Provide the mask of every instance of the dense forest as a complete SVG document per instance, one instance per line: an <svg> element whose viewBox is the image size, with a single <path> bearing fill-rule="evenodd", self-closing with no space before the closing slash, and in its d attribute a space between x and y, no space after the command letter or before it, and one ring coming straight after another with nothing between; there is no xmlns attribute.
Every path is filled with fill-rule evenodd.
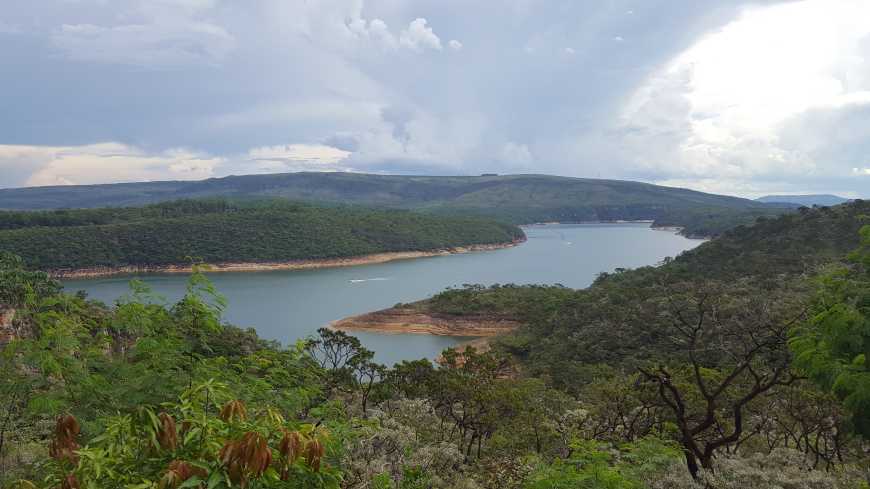
<svg viewBox="0 0 870 489"><path fill-rule="evenodd" d="M779 203L769 204L746 199L628 181L575 178L540 175L436 176L408 176L349 173L300 172L282 174L233 176L190 182L155 182L11 189L0 189L0 209L19 209L88 208L112 206L134 206L171 200L209 198L251 199L278 198L323 204L338 204L410 210L430 214L486 217L516 224L626 220L654 220L660 225L684 227L686 234L693 236L714 236L735 225L752 223L757 216L773 216L795 209L796 205Z"/></svg>
<svg viewBox="0 0 870 489"><path fill-rule="evenodd" d="M444 291L421 305L431 311L459 316L484 313L521 320L526 326L515 334L501 339L499 346L523 361L529 371L549 379L556 385L569 390L578 386L577 379L590 364L605 364L619 366L663 361L682 354L685 346L683 340L675 341L674 315L690 316L683 308L693 306L693 315L706 314L742 313L773 322L788 318L789 313L809 315L809 300L823 278L839 269L830 267L841 261L859 245L862 226L870 223L870 202L858 202L829 208L803 209L798 213L762 220L752 226L740 226L659 266L602 273L589 289L577 290L545 285L520 286L511 284L486 287L475 285ZM721 341L715 334L709 341Z"/></svg>
<svg viewBox="0 0 870 489"><path fill-rule="evenodd" d="M548 286L471 286L442 292L424 306L451 315L490 313L519 318L525 325L484 352L446 350L441 365L422 360L384 367L354 337L329 329L287 347L258 339L254 331L237 329L220 319L225 301L200 272L192 273L186 295L177 303L166 305L135 281L128 296L109 306L65 293L45 273L27 270L19 257L5 253L0 262L0 485L21 488L279 488L692 489L867 488L870 466L866 448L870 434L870 371L866 362L870 336L870 204L857 202L828 209L811 209L735 229L663 265L604 274L587 290Z"/></svg>
<svg viewBox="0 0 870 489"><path fill-rule="evenodd" d="M273 199L241 202L210 199L176 201L135 208L107 208L24 212L0 211L0 249L20 255L28 267L51 271L105 267L155 267L203 261L211 263L242 262L271 262L352 257L384 252L437 250L472 245L508 243L525 238L522 231L515 226L478 218L430 216L406 211L314 206Z"/></svg>

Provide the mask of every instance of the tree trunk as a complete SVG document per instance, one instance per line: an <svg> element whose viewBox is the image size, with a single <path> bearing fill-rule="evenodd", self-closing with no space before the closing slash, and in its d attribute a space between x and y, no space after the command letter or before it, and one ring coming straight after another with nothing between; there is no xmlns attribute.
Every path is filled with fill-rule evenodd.
<svg viewBox="0 0 870 489"><path fill-rule="evenodd" d="M687 466L688 469L691 475L694 480L698 480L699 472L699 467L697 459L695 455L689 450L684 450Z"/></svg>

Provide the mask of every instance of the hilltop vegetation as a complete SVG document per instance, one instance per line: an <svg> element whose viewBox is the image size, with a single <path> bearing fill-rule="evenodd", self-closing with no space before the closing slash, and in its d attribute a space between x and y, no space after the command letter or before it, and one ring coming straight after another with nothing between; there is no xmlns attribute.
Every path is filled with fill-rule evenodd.
<svg viewBox="0 0 870 489"><path fill-rule="evenodd" d="M468 318L483 314L519 321L523 326L495 342L494 348L520 361L527 375L547 379L550 384L581 399L604 396L611 399L600 416L617 415L600 429L617 430L609 436L633 438L662 431L661 423L674 423L691 471L698 473L713 466L713 459L740 446L743 453L766 452L775 447L797 447L817 463L830 464L844 456L842 435L850 430L869 433L870 380L863 352L870 338L870 288L867 273L870 257L870 203L860 201L832 208L802 209L800 213L760 220L755 226L739 227L660 266L602 274L588 290L572 290L557 286L468 286L443 292L416 307L426 311ZM827 394L802 379L808 372L827 390ZM814 425L806 418L809 408L816 409ZM790 346L800 355L798 364L793 366ZM766 447L752 443L753 439L765 439ZM816 280L824 285L819 293Z"/></svg>
<svg viewBox="0 0 870 489"><path fill-rule="evenodd" d="M825 270L828 265L839 262L860 244L859 231L870 216L870 202L859 201L832 208L804 209L799 213L761 220L753 226L740 226L661 265L601 274L589 289L577 290L545 285L521 286L512 284L490 287L473 286L448 290L432 298L427 305L434 311L459 315L485 312L521 320L526 324L515 334L502 339L501 345L526 363L538 375L542 375L565 387L577 385L575 375L585 365L603 363L618 365L661 360L680 349L680 345L672 343L671 324L659 301L680 296L686 291L721 296L731 294L746 299L754 293L761 298L798 304L808 300L814 289L810 279Z"/></svg>
<svg viewBox="0 0 870 489"><path fill-rule="evenodd" d="M836 195L824 194L814 194L812 195L770 195L757 198L756 201L767 203L790 204L809 207L816 206L832 206L845 203L851 200Z"/></svg>
<svg viewBox="0 0 870 489"><path fill-rule="evenodd" d="M866 488L868 479L866 445L870 375L864 358L870 335L870 226L857 233L870 206L859 202L829 210L815 209L738 229L664 265L602 275L589 290L544 286L469 287L440 293L425 306L449 315L496 314L521 319L525 325L486 353L446 351L442 366L423 360L383 366L354 337L328 329L288 347L260 340L254 331L237 329L221 320L225 301L200 272L192 274L186 295L176 304L162 304L140 283L132 282L130 295L109 306L64 293L44 273L28 271L14 255L0 254L0 473L0 485L32 489L114 488L169 489L193 488L466 489L697 489Z"/></svg>
<svg viewBox="0 0 870 489"><path fill-rule="evenodd" d="M133 206L169 200L220 196L235 199L274 197L306 202L361 205L374 207L408 209L426 213L463 216L481 216L513 223L602 221L615 220L662 220L661 224L685 227L689 235L715 235L733 225L750 223L760 215L777 215L793 207L755 202L750 200L628 181L587 179L537 175L521 175L466 177L453 176L447 177L377 175L348 173L289 173L285 174L234 176L191 182L161 182L13 189L0 190L0 209L19 209L82 208L112 206Z"/></svg>
<svg viewBox="0 0 870 489"><path fill-rule="evenodd" d="M341 258L386 252L439 250L472 245L508 243L523 238L523 232L515 226L474 218L430 216L398 210L375 210L334 207L329 208L271 200L235 204L224 200L178 201L136 208L116 208L23 212L0 212L0 249L18 254L31 267L46 270L81 269L99 267L147 267L188 264L193 260L214 263L239 262L271 262Z"/></svg>

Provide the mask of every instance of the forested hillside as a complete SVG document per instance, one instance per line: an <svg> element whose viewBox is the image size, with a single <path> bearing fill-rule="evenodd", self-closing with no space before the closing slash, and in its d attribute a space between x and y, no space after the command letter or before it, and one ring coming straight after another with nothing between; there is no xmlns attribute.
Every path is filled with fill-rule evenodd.
<svg viewBox="0 0 870 489"><path fill-rule="evenodd" d="M800 213L762 220L753 226L741 226L662 265L601 275L588 290L573 290L555 286L473 286L444 292L415 306L420 310L463 317L487 316L504 318L525 323L518 331L500 338L493 347L521 361L526 375L546 379L554 386L581 399L610 397L600 415L614 414L601 429L615 431L608 436L633 438L663 429L655 423L674 422L693 471L712 466L714 458L741 448L747 452L783 447L797 447L816 463L830 464L841 458L849 429L870 434L870 379L862 350L870 341L870 300L867 271L870 236L870 203L860 201L832 208L802 209ZM811 372L833 396L802 379ZM814 419L802 418L812 406ZM836 305L848 296L849 306ZM752 440L764 441L765 447L756 446ZM637 389L644 384L652 390Z"/></svg>
<svg viewBox="0 0 870 489"><path fill-rule="evenodd" d="M436 214L485 216L517 224L558 221L565 222L619 220L661 220L661 224L685 227L689 235L715 235L733 225L750 223L760 215L775 216L796 206L785 204L766 204L750 200L637 182L560 177L543 175L471 176L406 176L345 173L288 173L284 174L234 176L191 182L158 182L12 189L0 190L0 209L86 208L112 206L133 206L169 200L220 196L237 199L277 197L299 201L408 209Z"/></svg>
<svg viewBox="0 0 870 489"><path fill-rule="evenodd" d="M488 312L521 319L526 325L487 353L446 351L441 366L422 360L384 367L353 337L330 329L285 348L225 323L221 317L225 301L201 273L192 273L186 295L176 304L164 304L140 283L132 282L130 295L109 306L66 294L42 272L28 271L15 255L0 254L0 486L22 488L264 488L697 489L868 488L870 373L865 359L870 337L870 226L864 225L870 204L858 202L827 210L810 210L735 230L663 266L602 275L589 290L542 286L471 287L438 294L426 306L451 315Z"/></svg>
<svg viewBox="0 0 870 489"><path fill-rule="evenodd" d="M658 361L684 348L681 342L673 342L671 307L684 306L701 297L715 297L717 312L722 311L724 297L732 297L738 304L755 298L764 302L755 305L771 315L774 303L785 302L793 307L784 312L801 313L801 305L814 291L813 278L825 271L830 264L839 262L860 244L859 230L870 221L870 202L859 201L835 207L811 209L773 219L763 219L753 226L740 226L659 266L603 273L589 289L575 290L560 287L503 285L490 288L474 287L446 291L430 300L432 310L460 315L469 312L488 312L524 320L527 326L514 335L503 339L502 345L525 361L532 370L567 388L576 385L576 370L591 364L635 365L643 361Z"/></svg>
<svg viewBox="0 0 870 489"><path fill-rule="evenodd" d="M767 203L784 203L810 207L815 206L830 206L842 204L847 202L851 199L844 198L836 195L824 194L816 194L814 195L770 195L757 198L756 201Z"/></svg>
<svg viewBox="0 0 870 489"><path fill-rule="evenodd" d="M440 250L473 245L510 243L524 238L520 229L512 225L476 218L430 216L399 210L374 210L343 207L320 207L277 200L237 203L218 200L197 201L185 200L134 208L114 208L24 212L0 212L0 250L19 254L29 267L52 271L104 267L155 267L203 261L210 263L245 262L251 263L342 258L387 252Z"/></svg>

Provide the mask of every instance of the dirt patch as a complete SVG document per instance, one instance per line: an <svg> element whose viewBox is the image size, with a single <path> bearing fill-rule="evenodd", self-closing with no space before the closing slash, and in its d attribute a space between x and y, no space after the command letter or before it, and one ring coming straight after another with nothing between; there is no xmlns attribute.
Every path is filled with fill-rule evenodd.
<svg viewBox="0 0 870 489"><path fill-rule="evenodd" d="M11 308L6 308L0 304L0 345L4 345L13 340L18 336L13 325L16 311Z"/></svg>

